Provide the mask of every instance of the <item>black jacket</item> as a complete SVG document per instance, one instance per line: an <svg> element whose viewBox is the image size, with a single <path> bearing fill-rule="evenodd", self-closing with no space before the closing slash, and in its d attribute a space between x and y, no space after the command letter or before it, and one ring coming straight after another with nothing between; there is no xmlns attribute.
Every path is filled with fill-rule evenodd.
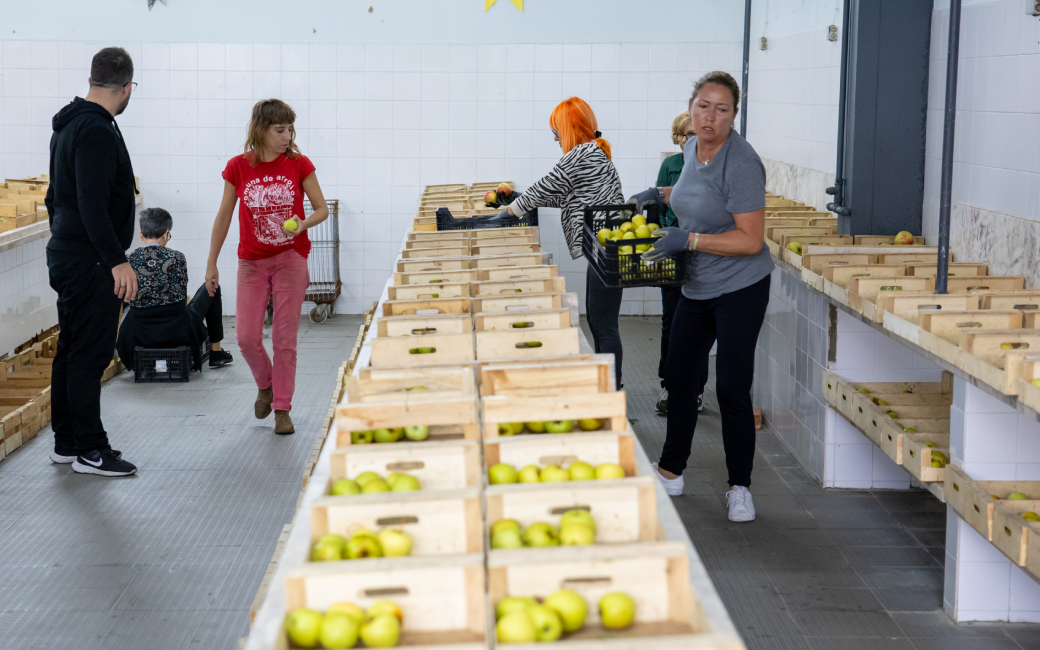
<svg viewBox="0 0 1040 650"><path fill-rule="evenodd" d="M50 219L51 235L47 251L63 255L96 259L110 269L127 261L125 253L133 238L135 201L134 176L128 151L112 115L100 105L77 97L54 116L52 121L53 133L50 144L50 182L45 201Z"/></svg>

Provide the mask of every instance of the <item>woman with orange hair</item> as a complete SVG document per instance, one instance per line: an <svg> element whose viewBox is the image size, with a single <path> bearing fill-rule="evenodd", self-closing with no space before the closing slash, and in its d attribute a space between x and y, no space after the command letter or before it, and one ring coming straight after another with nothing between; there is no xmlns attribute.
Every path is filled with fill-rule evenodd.
<svg viewBox="0 0 1040 650"><path fill-rule="evenodd" d="M549 122L555 140L560 143L564 155L549 173L520 194L500 216L524 214L537 207L556 207L561 209L561 223L572 260L582 256L581 246L584 205L614 205L624 202L619 175L611 160L610 144L601 137L595 115L589 105L579 97L571 97L558 105L551 114ZM614 353L617 388L622 386L622 346L617 324L623 289L605 287L594 270L588 269L586 273L586 313L596 353Z"/></svg>

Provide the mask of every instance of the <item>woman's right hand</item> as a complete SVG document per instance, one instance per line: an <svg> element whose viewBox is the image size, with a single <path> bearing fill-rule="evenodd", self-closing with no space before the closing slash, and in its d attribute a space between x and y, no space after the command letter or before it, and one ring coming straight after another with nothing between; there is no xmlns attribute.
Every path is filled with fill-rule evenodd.
<svg viewBox="0 0 1040 650"><path fill-rule="evenodd" d="M205 277L206 289L211 298L214 296L216 291L219 286L219 271L215 265L208 265L207 268Z"/></svg>

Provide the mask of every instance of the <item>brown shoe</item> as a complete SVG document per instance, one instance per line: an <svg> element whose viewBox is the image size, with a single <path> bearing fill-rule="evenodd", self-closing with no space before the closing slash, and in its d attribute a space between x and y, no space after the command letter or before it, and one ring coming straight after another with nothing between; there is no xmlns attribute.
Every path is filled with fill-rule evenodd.
<svg viewBox="0 0 1040 650"><path fill-rule="evenodd" d="M275 413L275 433L281 435L287 435L295 433L293 422L288 411L276 410Z"/></svg>
<svg viewBox="0 0 1040 650"><path fill-rule="evenodd" d="M270 415L272 411L273 393L273 387L259 390L254 406L255 416L258 419L264 419Z"/></svg>

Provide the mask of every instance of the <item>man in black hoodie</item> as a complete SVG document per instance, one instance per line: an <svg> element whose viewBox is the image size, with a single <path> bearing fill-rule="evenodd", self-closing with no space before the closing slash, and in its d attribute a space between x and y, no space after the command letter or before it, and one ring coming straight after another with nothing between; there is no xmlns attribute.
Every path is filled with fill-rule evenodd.
<svg viewBox="0 0 1040 650"><path fill-rule="evenodd" d="M50 285L58 294L57 307L60 332L52 370L51 405L55 445L50 457L54 463L71 463L74 472L126 477L138 470L111 448L100 417L101 376L113 357L121 302L135 299L138 281L124 254L133 237L135 198L134 177L128 152L114 118L125 110L134 87L132 59L123 48L104 48L93 57L87 98L76 98L54 116L50 153L50 183L46 198L52 232L47 251Z"/></svg>

